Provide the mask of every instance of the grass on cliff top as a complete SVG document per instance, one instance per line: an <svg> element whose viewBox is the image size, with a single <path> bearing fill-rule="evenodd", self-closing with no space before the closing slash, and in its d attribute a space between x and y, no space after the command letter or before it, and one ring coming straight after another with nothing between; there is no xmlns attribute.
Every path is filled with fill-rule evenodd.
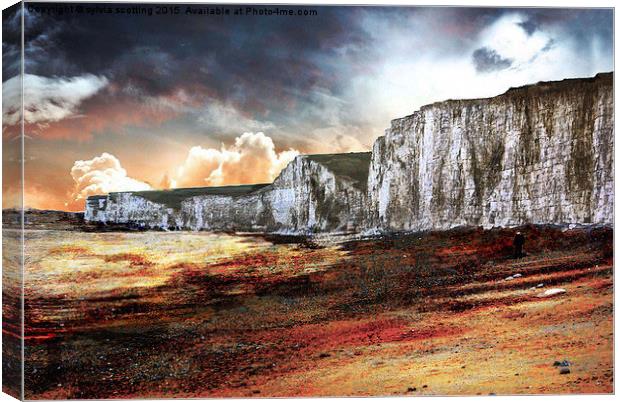
<svg viewBox="0 0 620 402"><path fill-rule="evenodd" d="M360 152L356 153L328 154L322 154L306 155L307 158L324 166L335 174L336 177L343 178L347 178L352 181L357 188L364 191L366 190L371 156L371 152Z"/></svg>
<svg viewBox="0 0 620 402"><path fill-rule="evenodd" d="M152 202L163 204L171 208L179 209L183 200L196 196L207 195L238 196L248 194L263 188L270 184L255 184L251 185L226 186L218 187L207 187L185 188L167 190L153 191L143 191L133 192L132 194L146 199Z"/></svg>

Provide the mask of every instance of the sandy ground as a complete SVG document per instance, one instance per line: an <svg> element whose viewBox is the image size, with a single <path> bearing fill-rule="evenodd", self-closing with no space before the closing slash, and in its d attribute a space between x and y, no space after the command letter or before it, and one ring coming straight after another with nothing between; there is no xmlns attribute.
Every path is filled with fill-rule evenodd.
<svg viewBox="0 0 620 402"><path fill-rule="evenodd" d="M155 397L441 395L613 393L613 284L612 233L610 229L560 231L556 229L525 227L527 256L518 260L511 257L512 230L467 230L361 241L278 244L260 237L201 233L88 233L73 231L33 230L27 231L26 312L26 399ZM562 288L567 292L546 297L537 297L550 288Z"/></svg>

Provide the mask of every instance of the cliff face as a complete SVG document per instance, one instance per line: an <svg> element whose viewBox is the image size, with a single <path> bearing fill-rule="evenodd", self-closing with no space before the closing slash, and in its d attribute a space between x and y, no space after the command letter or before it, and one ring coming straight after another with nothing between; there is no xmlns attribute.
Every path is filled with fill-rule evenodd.
<svg viewBox="0 0 620 402"><path fill-rule="evenodd" d="M412 115L393 121L385 136L378 139L374 145L369 176L369 227L386 231L444 229L460 225L507 226L527 223L588 224L613 224L613 83L611 74L600 74L592 79L568 80L513 89L495 98L459 101L447 101L426 106Z"/></svg>
<svg viewBox="0 0 620 402"><path fill-rule="evenodd" d="M349 154L323 155L313 155L298 157L286 167L274 182L273 187L267 194L270 211L267 215L272 219L267 226L283 232L289 231L296 232L354 231L363 228L366 200L366 184L370 153L353 153Z"/></svg>
<svg viewBox="0 0 620 402"><path fill-rule="evenodd" d="M370 153L354 153L350 154L297 156L270 185L242 186L180 190L112 193L107 196L97 196L88 198L85 220L107 223L125 223L140 227L170 229L257 231L291 233L335 232L360 230L366 204L366 185L367 175L349 177L342 172L343 168L364 172L368 170Z"/></svg>
<svg viewBox="0 0 620 402"><path fill-rule="evenodd" d="M485 99L446 101L426 106L412 115L394 120L384 136L376 140L371 153L361 153L299 156L286 167L271 185L263 185L118 193L88 198L85 216L86 221L125 223L145 227L171 229L257 231L291 233L362 231L401 231L440 230L465 225L491 227L525 224L613 224L613 136L614 132L613 77L610 73L587 79L566 80L511 89L501 96Z"/></svg>

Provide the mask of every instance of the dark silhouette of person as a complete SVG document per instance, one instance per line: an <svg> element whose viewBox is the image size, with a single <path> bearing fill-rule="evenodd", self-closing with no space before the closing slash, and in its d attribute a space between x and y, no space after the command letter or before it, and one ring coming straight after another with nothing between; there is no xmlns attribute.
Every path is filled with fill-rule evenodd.
<svg viewBox="0 0 620 402"><path fill-rule="evenodd" d="M517 232L513 240L514 253L514 257L517 258L521 258L525 256L525 253L523 252L523 248L525 241L525 237L521 232Z"/></svg>

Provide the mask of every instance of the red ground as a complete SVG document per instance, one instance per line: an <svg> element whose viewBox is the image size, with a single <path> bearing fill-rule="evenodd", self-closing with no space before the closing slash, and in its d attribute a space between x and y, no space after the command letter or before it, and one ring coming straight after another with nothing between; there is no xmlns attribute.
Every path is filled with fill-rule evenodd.
<svg viewBox="0 0 620 402"><path fill-rule="evenodd" d="M32 288L27 303L27 399L84 398L371 395L418 394L470 394L609 393L613 391L613 288L612 231L606 229L564 231L531 227L525 229L527 258L511 259L513 230L469 230L314 246L271 244L250 237L227 259L226 248L201 257L176 258L175 253L152 246L142 251L120 249L117 253L103 255L93 240L50 249L45 258L68 258L76 264L65 291L46 296ZM78 285L107 280L108 276L125 287L98 291ZM567 292L550 298L536 297L545 290L556 287ZM570 374L561 374L553 362L568 359ZM120 246L130 241L118 234L108 234ZM100 260L100 268L89 271L82 266ZM523 276L507 282L506 277L518 273ZM150 286L134 281L143 278ZM98 242L112 240L97 236Z"/></svg>

